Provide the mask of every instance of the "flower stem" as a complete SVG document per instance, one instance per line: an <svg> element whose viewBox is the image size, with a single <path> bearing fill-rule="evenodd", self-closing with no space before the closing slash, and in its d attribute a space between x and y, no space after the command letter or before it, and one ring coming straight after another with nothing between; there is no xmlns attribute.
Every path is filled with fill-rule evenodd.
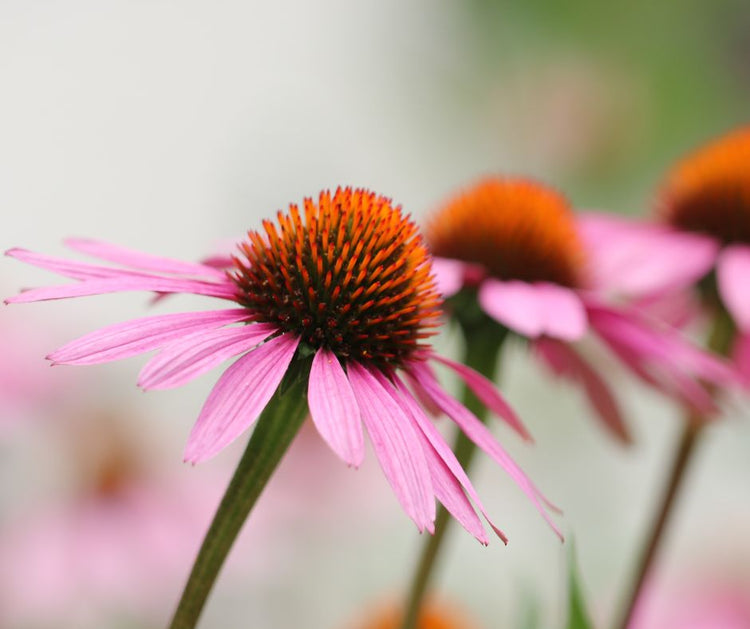
<svg viewBox="0 0 750 629"><path fill-rule="evenodd" d="M422 605L447 531L452 521L447 510L440 504L436 516L434 534L426 537L411 584L403 619L400 629L416 629ZM480 326L469 327L462 324L465 341L465 352L464 363L482 374L490 380L494 380L498 364L498 357L506 332L492 321ZM458 430L453 448L456 458L467 472L476 451L476 445L462 432ZM462 396L462 403L484 423L487 416L487 409L465 385Z"/></svg>
<svg viewBox="0 0 750 629"><path fill-rule="evenodd" d="M688 419L684 423L677 452L673 461L666 490L653 528L650 532L645 549L639 560L635 574L635 579L628 595L621 622L616 626L621 629L627 629L631 620L643 585L655 558L673 507L684 478L687 467L696 446L701 425L699 418Z"/></svg>
<svg viewBox="0 0 750 629"><path fill-rule="evenodd" d="M238 534L269 479L300 428L307 413L305 386L307 378L296 376L286 388L283 382L260 417L205 537L170 625L170 629L191 629L195 627L217 576Z"/></svg>
<svg viewBox="0 0 750 629"><path fill-rule="evenodd" d="M672 464L665 493L653 527L648 536L646 546L638 562L634 580L625 602L624 609L620 622L615 626L619 629L627 629L632 619L636 605L647 576L655 559L677 497L684 480L686 471L695 451L699 436L707 419L689 410L684 420L677 451ZM715 315L713 327L707 345L709 350L723 356L728 355L735 333L735 326L725 309L719 309Z"/></svg>

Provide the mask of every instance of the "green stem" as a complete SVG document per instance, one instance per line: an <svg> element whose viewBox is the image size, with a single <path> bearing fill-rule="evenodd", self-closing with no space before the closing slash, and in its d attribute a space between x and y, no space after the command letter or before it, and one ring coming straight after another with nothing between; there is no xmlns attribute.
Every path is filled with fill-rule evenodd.
<svg viewBox="0 0 750 629"><path fill-rule="evenodd" d="M676 454L672 463L665 492L652 528L648 535L644 551L638 561L634 580L625 600L622 617L616 627L620 629L627 629L632 619L635 607L648 574L656 557L678 495L684 482L686 472L694 453L706 419L690 410L684 420ZM706 346L709 350L723 356L728 355L736 330L730 317L724 309L719 309L716 314L712 330Z"/></svg>
<svg viewBox="0 0 750 629"><path fill-rule="evenodd" d="M434 535L426 537L411 584L403 618L401 629L416 629L422 605L446 534L452 521L448 511L440 504L436 515ZM465 354L464 363L482 374L490 380L494 380L497 370L499 353L505 336L505 331L492 321L480 326L462 326L465 340ZM458 430L453 449L459 463L467 472L476 451L476 445L462 432ZM465 385L462 396L462 403L484 423L487 416L487 409Z"/></svg>
<svg viewBox="0 0 750 629"><path fill-rule="evenodd" d="M307 413L305 386L307 378L296 376L286 389L283 382L261 415L205 537L170 625L170 629L193 629L197 623L211 589L232 546L244 523L272 474L300 428Z"/></svg>
<svg viewBox="0 0 750 629"><path fill-rule="evenodd" d="M653 527L649 534L645 548L638 562L633 583L626 599L625 610L621 620L617 626L621 629L627 629L630 623L642 588L655 558L672 511L676 498L685 478L685 472L696 446L700 429L699 421L687 419L684 424L680 438L678 449L673 461L665 493Z"/></svg>

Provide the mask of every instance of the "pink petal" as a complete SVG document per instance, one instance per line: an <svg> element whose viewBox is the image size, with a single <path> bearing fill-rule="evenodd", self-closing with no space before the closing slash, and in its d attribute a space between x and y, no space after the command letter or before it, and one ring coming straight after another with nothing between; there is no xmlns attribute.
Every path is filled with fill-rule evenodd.
<svg viewBox="0 0 750 629"><path fill-rule="evenodd" d="M435 504L433 489L425 456L418 432L409 414L399 405L381 382L365 368L351 361L347 366L347 373L363 419L382 469L402 506L421 532L425 529L434 533Z"/></svg>
<svg viewBox="0 0 750 629"><path fill-rule="evenodd" d="M5 300L5 303L25 303L128 291L150 291L162 293L182 293L209 296L226 299L235 299L236 289L227 279L223 284L176 278L168 278L128 275L128 271L123 271L123 276L116 278L86 280L80 283L31 289Z"/></svg>
<svg viewBox="0 0 750 629"><path fill-rule="evenodd" d="M48 270L63 276L78 280L99 279L118 277L142 277L144 274L122 269L118 269L46 255L19 248L14 248L7 251L5 255L34 266Z"/></svg>
<svg viewBox="0 0 750 629"><path fill-rule="evenodd" d="M422 364L413 364L408 368L410 372L444 411L477 446L489 455L501 466L532 501L542 516L562 540L563 536L548 514L543 503L549 503L513 460L502 448L484 424L466 408L445 392L441 388L427 366Z"/></svg>
<svg viewBox="0 0 750 629"><path fill-rule="evenodd" d="M697 321L704 311L697 292L689 289L681 289L674 291L659 293L643 297L631 299L629 303L637 310L654 319L665 323L674 328L683 329Z"/></svg>
<svg viewBox="0 0 750 629"><path fill-rule="evenodd" d="M444 297L449 297L455 294L463 287L464 281L465 263L456 260L438 257L433 257L432 264L432 270L436 281L438 292Z"/></svg>
<svg viewBox="0 0 750 629"><path fill-rule="evenodd" d="M173 341L143 367L138 379L138 385L145 390L169 389L180 386L201 375L227 359L249 350L279 330L276 326L264 322L240 327L201 330Z"/></svg>
<svg viewBox="0 0 750 629"><path fill-rule="evenodd" d="M596 286L602 289L637 297L672 291L692 285L709 272L715 261L719 246L714 239L702 235L675 231L665 227L604 214L588 213L579 215L577 222L590 258L590 271Z"/></svg>
<svg viewBox="0 0 750 629"><path fill-rule="evenodd" d="M462 487L445 464L426 440L423 445L435 496L439 501L456 520L473 536L482 544L486 546L489 542L481 522L469 500L464 493Z"/></svg>
<svg viewBox="0 0 750 629"><path fill-rule="evenodd" d="M585 334L587 327L585 308L576 293L564 287L546 283L531 284L517 281L503 282L492 278L484 281L481 285L478 296L480 304L486 313L513 330L531 338L546 335L567 340L577 340Z"/></svg>
<svg viewBox="0 0 750 629"><path fill-rule="evenodd" d="M430 452L437 456L440 463L439 469L448 471L452 479L448 486L443 489L454 494L452 503L456 510L465 509L465 503L474 512L470 505L463 494L463 489L475 503L497 535L507 544L507 538L501 530L495 526L487 514L483 504L466 473L442 435L427 417L411 395L409 391L402 381L396 377L395 381L397 393L428 443ZM485 543L482 538L476 535L467 525L450 507L436 490L437 497L446 507L480 542ZM428 457L428 463L434 468L434 457ZM461 493L461 498L455 503L457 491ZM469 517L469 522L473 524L473 518Z"/></svg>
<svg viewBox="0 0 750 629"><path fill-rule="evenodd" d="M224 271L208 265L185 262L177 260L153 255L129 249L116 245L96 240L76 238L65 239L65 244L70 248L78 252L121 265L162 273L192 276L207 276L213 278L225 278Z"/></svg>
<svg viewBox="0 0 750 629"><path fill-rule="evenodd" d="M743 334L739 334L735 340L732 350L732 359L739 373L742 382L745 387L750 389L750 332Z"/></svg>
<svg viewBox="0 0 750 629"><path fill-rule="evenodd" d="M719 291L725 305L735 322L738 328L744 331L750 331L750 246L742 245L729 245L722 251L717 262L717 278Z"/></svg>
<svg viewBox="0 0 750 629"><path fill-rule="evenodd" d="M540 301L541 312L544 322L544 334L548 336L568 341L578 340L585 335L588 325L586 313L583 303L574 291L565 287L547 283L539 283L534 285L537 292L537 296Z"/></svg>
<svg viewBox="0 0 750 629"><path fill-rule="evenodd" d="M536 340L534 346L540 356L549 367L559 376L580 382L589 400L606 428L610 430L614 436L626 443L630 443L631 439L626 425L622 417L617 403L609 388L592 367L572 347L553 339L544 338Z"/></svg>
<svg viewBox="0 0 750 629"><path fill-rule="evenodd" d="M492 382L470 367L432 353L431 358L447 366L459 375L466 384L482 403L489 409L504 420L507 424L521 435L526 441L532 441L530 434L515 412L501 395Z"/></svg>
<svg viewBox="0 0 750 629"><path fill-rule="evenodd" d="M684 339L674 330L645 319L640 313L625 309L616 309L600 306L589 306L589 315L592 325L602 339L638 377L660 390L692 406L701 413L709 414L717 410L712 396L700 382L704 381L722 387L736 383L736 375L730 367L717 358L697 348Z"/></svg>
<svg viewBox="0 0 750 629"><path fill-rule="evenodd" d="M364 456L364 442L359 408L347 376L335 354L329 350L321 348L315 355L309 377L308 396L308 403L312 419L319 433L329 446L348 466L360 467Z"/></svg>
<svg viewBox="0 0 750 629"><path fill-rule="evenodd" d="M483 310L489 315L507 327L525 336L534 338L542 334L544 330L544 320L537 294L532 285L525 282L514 281L504 282L491 278L486 280L481 284L478 295L479 302Z"/></svg>
<svg viewBox="0 0 750 629"><path fill-rule="evenodd" d="M273 395L285 374L299 343L299 338L291 334L283 334L267 342L243 356L225 371L211 392L191 432L184 454L185 461L197 463L212 457L242 434L247 429L253 425Z"/></svg>
<svg viewBox="0 0 750 629"><path fill-rule="evenodd" d="M66 344L48 357L53 363L62 364L88 365L101 363L125 358L153 350L197 330L205 330L246 320L249 312L244 309L229 309L225 310L171 314L142 318L105 327Z"/></svg>

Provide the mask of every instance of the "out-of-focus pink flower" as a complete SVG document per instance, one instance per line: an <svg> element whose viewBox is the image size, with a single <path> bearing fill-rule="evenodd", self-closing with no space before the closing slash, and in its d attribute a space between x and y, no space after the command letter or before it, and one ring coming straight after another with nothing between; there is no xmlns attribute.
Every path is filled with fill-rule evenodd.
<svg viewBox="0 0 750 629"><path fill-rule="evenodd" d="M321 193L318 203L306 198L303 213L293 204L288 214L278 213L278 224L265 220L263 233L250 231L228 273L218 264L185 263L88 240L68 240L70 248L120 266L102 266L55 258L19 249L9 250L8 255L74 279L77 283L29 290L6 301L17 303L135 290L202 295L232 302L234 308L154 316L107 327L72 342L48 356L56 364L96 364L159 350L140 373L139 384L143 389L166 389L183 385L226 360L240 356L221 376L208 398L193 429L185 451L186 460L196 463L212 457L253 425L290 369L309 365L308 401L312 419L320 435L346 464L359 467L364 455L363 422L382 468L404 510L421 530L433 531L436 497L482 544L489 541L474 506L484 514L484 508L467 475L410 390L409 385L449 415L470 438L508 472L554 528L543 497L493 437L489 430L470 412L442 389L428 362L437 361L454 370L487 406L523 435L527 435L519 419L489 381L467 367L438 356L424 342L438 325L440 299L431 273L430 258L415 225L385 198L367 191L346 189ZM487 520L501 539L505 535Z"/></svg>
<svg viewBox="0 0 750 629"><path fill-rule="evenodd" d="M657 221L650 222L594 213L582 216L579 229L592 253L594 281L604 289L637 299L666 301L686 290L699 289L707 314L712 314L717 307L726 309L737 329L731 350L735 363L750 385L750 363L746 349L750 343L750 169L750 127L733 132L698 150L681 161L667 176L658 195Z"/></svg>
<svg viewBox="0 0 750 629"><path fill-rule="evenodd" d="M750 625L750 582L734 579L729 575L718 576L714 575L695 575L690 581L677 585L650 588L645 591L629 629L748 629Z"/></svg>
<svg viewBox="0 0 750 629"><path fill-rule="evenodd" d="M435 266L439 288L445 297L452 297L463 289L473 291L483 312L508 329L531 341L536 352L558 375L577 381L583 388L604 424L620 438L627 438L627 431L613 396L604 380L572 345L590 331L595 333L635 375L648 384L701 411L714 410L714 401L701 382L722 383L732 377L732 371L721 362L690 345L673 329L648 318L633 308L611 306L589 281L589 250L578 236L576 219L565 198L552 189L530 180L513 178L488 178L456 196L432 217L427 230L428 244L436 257Z"/></svg>
<svg viewBox="0 0 750 629"><path fill-rule="evenodd" d="M56 404L80 385L79 381L67 374L55 373L49 366L38 360L38 355L46 350L44 345L52 336L40 331L34 321L19 317L17 312L4 308L0 310L0 379L0 433L11 431L22 423L27 423L32 419L38 419L44 414L55 408Z"/></svg>
<svg viewBox="0 0 750 629"><path fill-rule="evenodd" d="M416 625L416 629L477 629L478 625L465 614L454 606L428 599L423 607ZM349 625L348 629L399 629L402 621L402 612L396 603L385 603L367 610L363 613L361 618Z"/></svg>
<svg viewBox="0 0 750 629"><path fill-rule="evenodd" d="M124 427L125 419L88 411L66 421L62 439L57 439L54 452L62 459L58 472L68 481L52 495L14 509L15 513L2 523L0 533L0 626L89 627L110 626L113 618L123 618L135 623L164 623L164 602L175 599L208 522L208 515L217 502L219 483L207 483L205 477L188 479L165 473L144 458L144 449ZM47 424L45 435L60 434Z"/></svg>

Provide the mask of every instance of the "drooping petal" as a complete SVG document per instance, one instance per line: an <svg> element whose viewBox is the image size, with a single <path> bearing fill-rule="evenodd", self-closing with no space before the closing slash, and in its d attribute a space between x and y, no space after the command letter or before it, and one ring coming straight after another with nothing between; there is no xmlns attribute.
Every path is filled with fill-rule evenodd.
<svg viewBox="0 0 750 629"><path fill-rule="evenodd" d="M530 338L546 335L567 340L577 340L585 334L587 327L585 308L575 292L564 287L546 283L537 283L533 284L517 281L504 282L490 277L481 284L478 297L481 306L489 315L508 327Z"/></svg>
<svg viewBox="0 0 750 629"><path fill-rule="evenodd" d="M167 274L217 278L224 278L225 274L223 270L208 265L186 262L133 250L117 245L92 239L70 238L63 241L68 247L78 252L111 262L129 267Z"/></svg>
<svg viewBox="0 0 750 629"><path fill-rule="evenodd" d="M226 299L234 299L237 290L228 280L222 283L212 283L198 280L141 276L132 275L123 270L123 276L104 279L95 279L83 281L79 283L38 288L27 290L5 300L5 303L24 303L86 296L127 291L148 291L162 293L181 293L208 296Z"/></svg>
<svg viewBox="0 0 750 629"><path fill-rule="evenodd" d="M436 280L438 291L443 297L450 297L456 293L462 288L464 281L464 274L466 265L461 261L438 257L433 257L432 264L432 270Z"/></svg>
<svg viewBox="0 0 750 629"><path fill-rule="evenodd" d="M347 374L376 454L384 473L403 508L420 530L434 531L435 503L430 473L418 432L409 414L397 403L381 383L365 367L350 361L347 365Z"/></svg>
<svg viewBox="0 0 750 629"><path fill-rule="evenodd" d="M497 390L493 383L472 368L433 353L430 358L447 366L460 376L469 388L485 406L501 418L527 441L533 441L532 437L515 412Z"/></svg>
<svg viewBox="0 0 750 629"><path fill-rule="evenodd" d="M273 395L285 374L299 343L299 337L288 333L272 339L238 359L221 377L209 395L191 432L184 454L185 461L195 463L203 461L213 456L253 425Z"/></svg>
<svg viewBox="0 0 750 629"><path fill-rule="evenodd" d="M581 355L568 345L553 339L543 338L535 341L534 347L541 358L558 376L572 380L581 384L589 400L606 428L617 438L627 444L631 441L628 429L620 412L619 406L607 384L585 360Z"/></svg>
<svg viewBox="0 0 750 629"><path fill-rule="evenodd" d="M490 519L480 498L463 468L441 434L420 408L403 382L399 378L395 377L396 390L402 402L408 410L424 437L428 442L431 450L437 457L440 463L441 475L446 471L452 476L449 484L443 488L454 495L452 499L456 509L466 509L464 490L476 504L495 533L507 544L507 537ZM459 516L452 511L450 506L446 504L436 490L437 497L455 517L461 521L468 530L472 532ZM433 470L434 464L434 456L427 460ZM456 487L461 493L462 499L455 495ZM470 521L473 525L474 520L469 516ZM481 543L480 538L475 535Z"/></svg>
<svg viewBox="0 0 750 629"><path fill-rule="evenodd" d="M360 467L364 456L364 444L360 410L346 374L334 353L321 347L317 352L313 360L309 379L308 394L308 403L312 420L321 436L331 448L348 466Z"/></svg>
<svg viewBox="0 0 750 629"><path fill-rule="evenodd" d="M528 478L507 453L503 449L483 423L472 413L451 396L443 391L426 365L413 363L409 368L409 372L423 387L443 410L475 444L492 458L501 466L532 501L541 515L548 523L559 537L563 539L562 534L550 517L545 508L545 504L554 508Z"/></svg>
<svg viewBox="0 0 750 629"><path fill-rule="evenodd" d="M431 478L433 490L437 499L456 520L473 536L482 544L486 546L489 542L481 521L456 478L447 467L445 463L423 437L423 446Z"/></svg>
<svg viewBox="0 0 750 629"><path fill-rule="evenodd" d="M625 218L597 213L583 213L578 215L577 225L586 245L590 261L590 274L595 285L600 289L635 297L646 296L656 293L668 292L691 286L708 273L714 264L720 246L713 238L698 234L675 231L663 226L636 222Z"/></svg>
<svg viewBox="0 0 750 629"><path fill-rule="evenodd" d="M170 314L146 317L112 325L95 331L65 345L48 356L53 363L60 364L85 365L96 364L126 358L156 349L170 342L188 335L197 330L206 330L246 320L249 312L244 309L228 309L224 310Z"/></svg>
<svg viewBox="0 0 750 629"><path fill-rule="evenodd" d="M701 381L721 387L731 386L736 383L736 375L730 367L718 358L692 345L674 330L647 319L640 313L621 308L617 309L599 304L595 305L589 304L588 308L590 321L599 336L638 377L665 393L677 397L705 415L716 411L715 401Z"/></svg>
<svg viewBox="0 0 750 629"><path fill-rule="evenodd" d="M720 294L725 305L740 330L750 331L750 246L744 245L729 245L720 253L717 263L717 281Z"/></svg>
<svg viewBox="0 0 750 629"><path fill-rule="evenodd" d="M265 322L240 327L200 330L172 342L146 364L139 375L138 385L145 390L160 390L178 387L196 378L226 360L251 349L277 331L277 327Z"/></svg>
<svg viewBox="0 0 750 629"><path fill-rule="evenodd" d="M750 389L750 332L743 334L738 334L732 349L732 359L739 373L742 383L746 388Z"/></svg>

